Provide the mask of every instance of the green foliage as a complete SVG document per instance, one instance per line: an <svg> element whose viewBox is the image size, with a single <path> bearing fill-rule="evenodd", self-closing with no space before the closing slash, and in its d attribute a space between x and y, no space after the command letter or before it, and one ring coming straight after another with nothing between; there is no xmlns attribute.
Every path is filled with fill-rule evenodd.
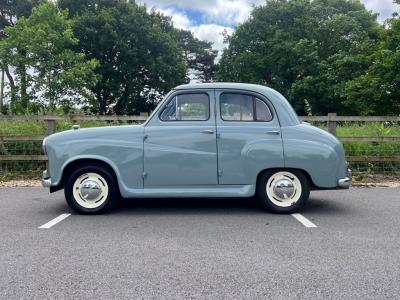
<svg viewBox="0 0 400 300"><path fill-rule="evenodd" d="M337 0L270 0L263 6L254 9L249 20L239 26L234 34L228 38L229 46L224 52L219 66L218 79L222 81L238 81L255 83L271 86L286 95L299 114L305 114L307 105L312 114L325 114L329 112L336 112L341 115L359 113L358 109L352 105L345 105L346 96L344 92L345 83L363 73L368 66L367 56L375 49L379 31L379 26L376 20L376 16L367 11L359 1Z"/></svg>
<svg viewBox="0 0 400 300"><path fill-rule="evenodd" d="M338 136L353 137L362 136L366 137L383 136L400 136L400 126L397 124L392 124L378 123L372 122L370 123L346 123L342 124L337 127L337 132Z"/></svg>
<svg viewBox="0 0 400 300"><path fill-rule="evenodd" d="M47 121L0 121L0 136L42 136L46 135L47 129ZM81 128L99 127L104 126L117 125L128 124L123 122L112 122L112 123L104 121L79 121L78 123ZM56 132L70 130L75 123L69 120L64 121L56 121Z"/></svg>
<svg viewBox="0 0 400 300"><path fill-rule="evenodd" d="M87 88L97 82L93 71L97 64L96 59L86 60L84 53L76 53L70 48L77 44L78 40L74 37L72 29L72 21L67 19L67 11L60 11L53 3L44 3L33 9L31 16L27 19L23 17L19 19L16 25L5 29L7 36L0 44L0 59L3 65L15 66L20 83L25 79L31 85L26 97L35 100L35 105L29 106L26 99L22 99L20 109L28 113L31 108L34 112L47 108L52 111L58 103L67 106L78 103L91 96ZM24 65L23 72L18 71L20 65ZM30 70L29 74L25 74L26 68Z"/></svg>
<svg viewBox="0 0 400 300"><path fill-rule="evenodd" d="M172 35L164 30L146 10L144 6L139 6L134 3L120 0L110 1L93 0L82 2L77 10L76 1L59 1L62 7L70 9L71 17L74 17L74 32L80 41L75 49L100 62L95 72L100 75L100 80L91 90L97 98L91 102L91 107L94 112L102 114L106 113L129 114L152 110L162 94L167 93L172 87L185 82L186 67L178 46Z"/></svg>
<svg viewBox="0 0 400 300"><path fill-rule="evenodd" d="M45 121L6 121L0 120L0 136L40 136L45 135L46 131L46 126L47 126Z"/></svg>
<svg viewBox="0 0 400 300"><path fill-rule="evenodd" d="M397 16L388 22L388 29L382 30L380 42L376 50L367 58L369 61L369 67L361 75L346 83L346 91L347 95L346 104L350 106L355 106L360 108L360 114L382 114L387 115L396 114L400 114L400 19Z"/></svg>

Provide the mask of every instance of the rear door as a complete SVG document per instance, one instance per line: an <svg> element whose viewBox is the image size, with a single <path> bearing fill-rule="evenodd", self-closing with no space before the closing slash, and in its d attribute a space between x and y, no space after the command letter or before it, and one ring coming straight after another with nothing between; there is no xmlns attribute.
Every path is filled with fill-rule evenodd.
<svg viewBox="0 0 400 300"><path fill-rule="evenodd" d="M216 90L216 105L217 113L216 120L218 137L217 141L218 151L218 160L219 184L255 184L255 179L259 171L264 169L284 166L280 124L272 106L267 99L260 95L245 91L241 92L234 90Z"/></svg>
<svg viewBox="0 0 400 300"><path fill-rule="evenodd" d="M155 115L145 128L144 155L144 187L169 186L208 185L218 185L217 167L216 132L214 106L214 91L191 91L177 92L171 95L158 115Z"/></svg>

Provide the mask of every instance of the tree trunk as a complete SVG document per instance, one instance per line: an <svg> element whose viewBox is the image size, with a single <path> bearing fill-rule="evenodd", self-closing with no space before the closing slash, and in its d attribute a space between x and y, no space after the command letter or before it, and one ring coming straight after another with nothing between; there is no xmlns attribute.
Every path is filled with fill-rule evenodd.
<svg viewBox="0 0 400 300"><path fill-rule="evenodd" d="M106 107L103 95L102 95L101 91L97 91L96 93L96 97L97 101L99 104L98 109L96 113L102 115L104 115L106 110L105 107Z"/></svg>
<svg viewBox="0 0 400 300"><path fill-rule="evenodd" d="M26 67L25 65L21 65L19 70L21 78L21 88L20 92L21 96L21 105L23 108L24 109L28 109L29 99L27 92L27 82Z"/></svg>
<svg viewBox="0 0 400 300"><path fill-rule="evenodd" d="M8 68L8 66L5 67L5 72L7 76L9 82L11 94L11 101L9 107L9 111L12 116L13 113L13 109L15 104L17 100L17 88L16 88L14 80Z"/></svg>
<svg viewBox="0 0 400 300"><path fill-rule="evenodd" d="M51 73L46 76L47 84L48 91L47 91L49 103L49 108L50 112L54 112L55 107L56 103L55 95L52 94L51 83L51 75L52 75Z"/></svg>
<svg viewBox="0 0 400 300"><path fill-rule="evenodd" d="M28 106L29 102L29 98L27 92L27 82L26 65L22 63L20 64L19 64L17 68L17 72L19 75L21 79L20 90L20 96L21 96L20 100L22 108L26 110ZM21 56L26 57L27 54L25 50L20 50L18 51Z"/></svg>
<svg viewBox="0 0 400 300"><path fill-rule="evenodd" d="M106 115L108 112L108 100L110 96L110 94L108 90L106 89L101 89L96 92L96 98L99 104L98 108L97 113L101 115Z"/></svg>
<svg viewBox="0 0 400 300"><path fill-rule="evenodd" d="M2 115L3 109L3 105L4 89L4 81L5 71L6 70L2 69L1 74L2 75L1 78L0 95L0 115Z"/></svg>
<svg viewBox="0 0 400 300"><path fill-rule="evenodd" d="M271 84L272 84L272 73L268 71L264 73L264 78L266 82L266 83Z"/></svg>
<svg viewBox="0 0 400 300"><path fill-rule="evenodd" d="M127 114L126 108L129 94L129 90L128 85L125 85L124 91L120 98L118 99L116 104L115 107L115 112L118 116L119 115Z"/></svg>

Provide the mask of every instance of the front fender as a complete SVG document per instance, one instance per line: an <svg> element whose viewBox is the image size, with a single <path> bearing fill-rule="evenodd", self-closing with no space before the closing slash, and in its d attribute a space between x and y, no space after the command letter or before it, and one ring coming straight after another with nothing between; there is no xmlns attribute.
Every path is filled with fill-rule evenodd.
<svg viewBox="0 0 400 300"><path fill-rule="evenodd" d="M111 127L86 130L80 130L65 132L51 136L46 139L46 150L49 160L49 169L53 187L61 184L62 175L67 165L74 161L85 159L95 159L103 162L109 165L115 171L122 195L128 188L143 188L143 182L142 176L143 168L143 141L141 128L136 127L123 126L112 128Z"/></svg>
<svg viewBox="0 0 400 300"><path fill-rule="evenodd" d="M126 185L124 183L121 179L121 175L117 166L113 161L106 157L97 155L77 155L66 160L60 168L55 170L50 170L51 174L55 174L53 175L52 176L52 186L58 186L61 182L62 178L62 174L63 174L67 166L72 163L81 160L95 160L100 161L110 166L113 170L117 177L117 179L120 190L124 190L126 189Z"/></svg>

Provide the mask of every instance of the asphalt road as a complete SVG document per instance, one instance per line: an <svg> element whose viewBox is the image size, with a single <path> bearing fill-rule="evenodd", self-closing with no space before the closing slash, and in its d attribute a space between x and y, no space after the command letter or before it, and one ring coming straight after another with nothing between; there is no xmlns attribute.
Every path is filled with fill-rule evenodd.
<svg viewBox="0 0 400 300"><path fill-rule="evenodd" d="M84 216L73 214L47 230L38 228L61 214L70 212L64 201L63 193L48 194L47 190L39 188L1 188L0 193L0 299L54 299L175 298L317 299L394 299L400 297L400 189L382 188L353 188L348 191L330 191L312 192L310 201L301 214L315 224L317 228L307 228L291 215L274 215L263 212L252 199L130 200L111 214L99 216Z"/></svg>

